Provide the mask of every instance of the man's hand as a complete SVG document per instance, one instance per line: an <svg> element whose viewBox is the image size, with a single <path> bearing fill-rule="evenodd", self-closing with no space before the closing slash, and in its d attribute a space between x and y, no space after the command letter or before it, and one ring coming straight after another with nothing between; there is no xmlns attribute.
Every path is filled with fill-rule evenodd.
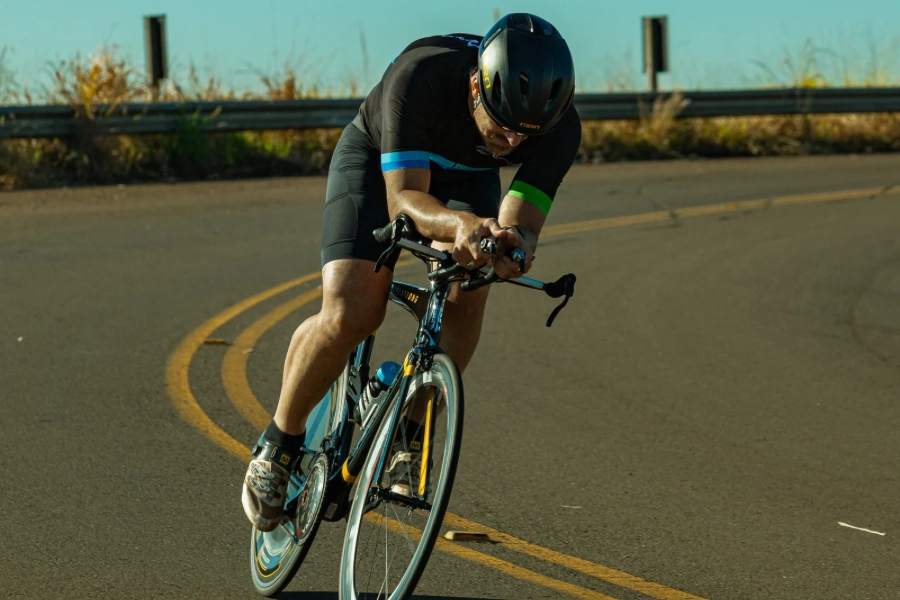
<svg viewBox="0 0 900 600"><path fill-rule="evenodd" d="M495 218L483 219L468 213L461 213L460 220L457 226L452 256L457 263L467 267L476 268L489 263L494 257L490 254L483 251L480 246L481 240L493 236L501 240L510 234L511 232L502 228Z"/></svg>
<svg viewBox="0 0 900 600"><path fill-rule="evenodd" d="M503 228L503 235L495 235L498 239L498 255L494 257L492 266L499 277L504 280L521 277L525 273L529 271L532 265L533 256L533 252L519 234L519 231L513 227ZM517 261L513 261L508 256L516 247L526 253L525 271L520 271L520 265Z"/></svg>
<svg viewBox="0 0 900 600"><path fill-rule="evenodd" d="M452 257L460 264L474 268L490 263L499 277L503 280L520 277L532 267L533 252L515 227L502 228L496 219L483 219L464 212L457 229ZM498 254L494 256L483 251L480 245L482 240L492 236L498 239ZM520 271L520 264L507 256L515 247L526 253L525 272Z"/></svg>

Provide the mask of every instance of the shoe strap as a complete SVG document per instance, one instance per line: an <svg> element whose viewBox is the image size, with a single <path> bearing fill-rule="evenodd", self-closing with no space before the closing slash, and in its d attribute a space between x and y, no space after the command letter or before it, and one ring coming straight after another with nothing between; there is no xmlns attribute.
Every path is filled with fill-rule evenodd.
<svg viewBox="0 0 900 600"><path fill-rule="evenodd" d="M290 471L293 470L300 453L291 453L269 442L262 436L253 449L253 455L254 459L259 460L270 461Z"/></svg>

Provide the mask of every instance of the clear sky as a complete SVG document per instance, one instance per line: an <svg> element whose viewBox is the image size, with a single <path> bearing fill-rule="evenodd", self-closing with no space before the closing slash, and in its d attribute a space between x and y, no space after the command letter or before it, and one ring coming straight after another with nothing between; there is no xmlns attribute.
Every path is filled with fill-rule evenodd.
<svg viewBox="0 0 900 600"><path fill-rule="evenodd" d="M8 46L6 66L34 89L48 81L48 61L87 55L103 44L118 45L124 57L143 70L142 15L165 13L168 20L169 59L175 74L184 73L191 62L206 76L214 75L236 89L258 88L258 78L252 71L280 72L285 64L293 65L305 80L336 92L347 88L349 80L358 80L365 91L375 83L386 66L408 42L423 36L455 32L482 33L492 24L494 12L533 12L553 22L567 39L574 54L580 90L603 91L610 87L642 87L645 80L640 69L640 16L668 14L670 26L671 73L661 77L661 86L691 89L748 87L768 82L769 76L754 60L765 64L783 80L791 80L785 57L799 63L804 42L813 38L821 68L835 79L844 65L856 79L865 79L872 66L895 81L900 75L900 0L525 0L521 1L413 0L89 0L3 0L0 9L0 48Z"/></svg>

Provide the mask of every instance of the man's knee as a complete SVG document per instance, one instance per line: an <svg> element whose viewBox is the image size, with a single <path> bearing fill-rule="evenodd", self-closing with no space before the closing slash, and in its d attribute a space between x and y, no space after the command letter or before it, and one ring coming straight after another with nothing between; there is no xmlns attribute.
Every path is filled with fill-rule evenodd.
<svg viewBox="0 0 900 600"><path fill-rule="evenodd" d="M460 283L456 281L453 285L447 299L449 306L462 313L470 315L483 313L490 290L490 286L471 291L465 292L460 289Z"/></svg>
<svg viewBox="0 0 900 600"><path fill-rule="evenodd" d="M380 327L384 319L386 311L386 305L361 304L351 305L341 303L324 306L319 315L320 326L324 335L338 343L344 345L355 346L361 342Z"/></svg>
<svg viewBox="0 0 900 600"><path fill-rule="evenodd" d="M385 317L388 292L393 277L388 269L383 269L377 274L372 272L372 265L371 261L353 260L343 260L328 263L323 270L323 305L319 317L319 326L322 334L337 344L344 346L356 345L380 327Z"/></svg>

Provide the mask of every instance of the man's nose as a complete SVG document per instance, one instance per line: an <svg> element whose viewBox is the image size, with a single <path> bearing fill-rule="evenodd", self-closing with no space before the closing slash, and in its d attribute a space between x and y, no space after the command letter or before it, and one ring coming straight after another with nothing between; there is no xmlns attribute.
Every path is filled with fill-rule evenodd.
<svg viewBox="0 0 900 600"><path fill-rule="evenodd" d="M504 134L510 145L514 147L518 145L518 144L526 137L522 135L515 132L507 131L504 130Z"/></svg>

